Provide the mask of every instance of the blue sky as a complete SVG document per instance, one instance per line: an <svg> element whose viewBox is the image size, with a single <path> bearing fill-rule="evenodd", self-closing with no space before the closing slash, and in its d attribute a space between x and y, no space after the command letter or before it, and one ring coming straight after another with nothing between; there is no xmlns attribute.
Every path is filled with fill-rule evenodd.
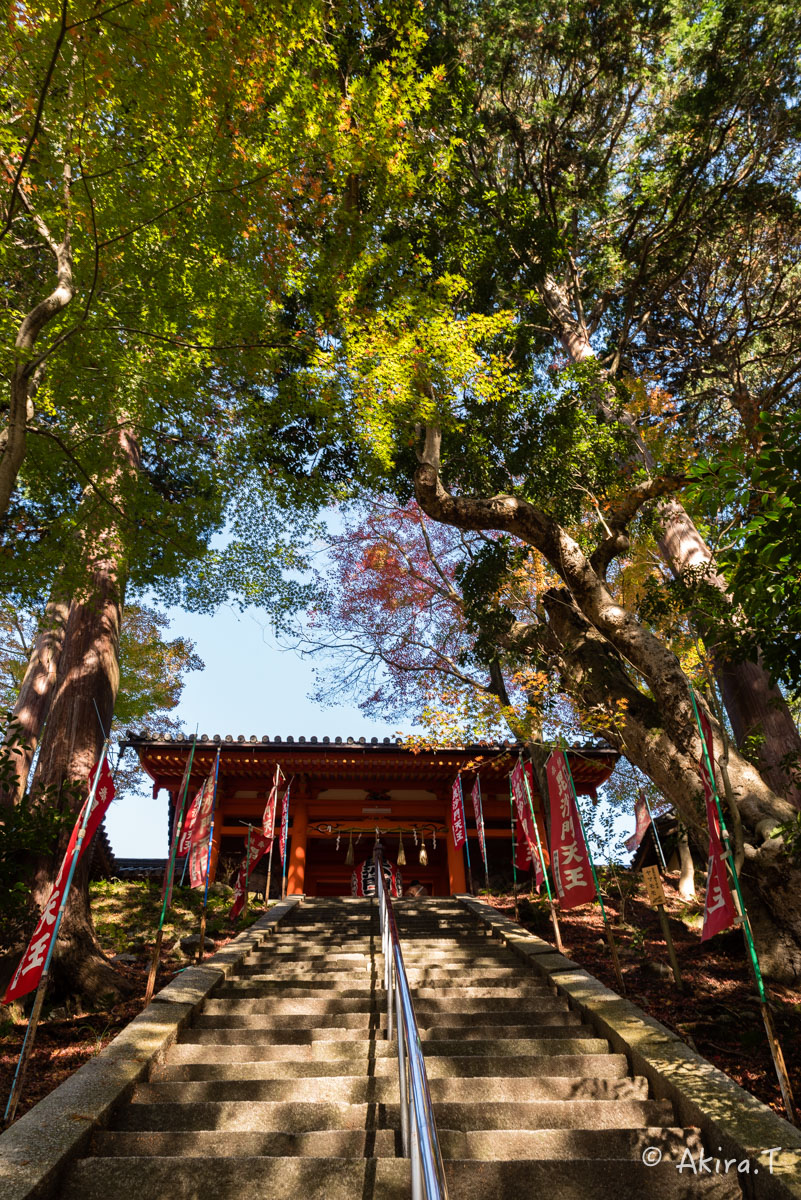
<svg viewBox="0 0 801 1200"><path fill-rule="evenodd" d="M365 718L354 705L322 708L307 697L314 685L312 661L278 649L256 613L239 614L226 606L213 616L197 615L174 609L171 636L185 636L195 640L197 652L206 665L204 671L189 673L179 708L173 714L191 734L197 725L199 734L278 736L394 736L399 723L384 724ZM158 857L166 854L166 792L155 802L148 793L124 796L113 803L106 818L106 827L115 855L122 857Z"/></svg>

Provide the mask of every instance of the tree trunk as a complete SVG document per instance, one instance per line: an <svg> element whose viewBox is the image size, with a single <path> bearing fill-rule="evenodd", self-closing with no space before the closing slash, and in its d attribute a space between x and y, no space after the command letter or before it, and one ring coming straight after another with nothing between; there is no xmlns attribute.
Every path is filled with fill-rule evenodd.
<svg viewBox="0 0 801 1200"><path fill-rule="evenodd" d="M11 746L13 774L8 787L0 789L0 804L12 805L20 802L25 791L32 761L47 717L57 677L58 666L64 643L66 626L69 613L69 602L55 591L47 606L11 717L5 741Z"/></svg>
<svg viewBox="0 0 801 1200"><path fill-rule="evenodd" d="M83 592L72 599L56 685L31 792L77 813L86 795L89 772L99 757L105 733L110 729L119 682L119 644L126 566L124 541L117 517L113 525L95 531L88 538L88 582ZM96 939L89 905L87 853L76 873L52 962L53 980L59 991L97 1002L109 993L117 995L131 989L111 965ZM65 833L55 855L43 857L37 865L33 896L39 905L46 903L69 836ZM137 448L129 433L119 435L125 462L107 486L118 495L125 475L135 473L138 463ZM101 511L100 518L108 522L108 510Z"/></svg>
<svg viewBox="0 0 801 1200"><path fill-rule="evenodd" d="M728 662L715 655L714 670L738 747L742 748L750 735L757 735L756 757L759 769L771 789L801 810L801 788L783 763L790 755L801 765L801 736L783 696L771 683L767 672L760 662ZM660 554L677 579L706 568L712 559L712 553L683 505L678 500L662 500L656 507L664 529L658 544ZM595 357L586 328L576 318L564 290L552 276L546 276L540 287L541 298L553 322L555 334L572 362L578 363ZM705 581L727 596L727 583L715 570L705 575ZM653 465L646 449L640 447L649 470Z"/></svg>
<svg viewBox="0 0 801 1200"><path fill-rule="evenodd" d="M554 649L565 689L585 711L607 718L602 735L651 779L672 804L682 823L705 845L707 834L697 760L699 745L690 722L677 723L666 704L643 694L629 679L623 662L607 641L578 612L564 589L554 589L544 597ZM801 870L783 851L779 839L770 839L758 851L752 848L740 874L764 974L789 984L801 981ZM778 821L787 820L795 810L771 791L753 766L734 750L730 752L729 769L734 795L745 825L754 830L765 816L771 815ZM713 715L709 714L718 744L721 736Z"/></svg>
<svg viewBox="0 0 801 1200"><path fill-rule="evenodd" d="M680 820L678 826L678 833L677 846L680 863L680 871L678 889L680 897L685 901L689 902L697 900L695 885L694 864L692 857L687 828Z"/></svg>

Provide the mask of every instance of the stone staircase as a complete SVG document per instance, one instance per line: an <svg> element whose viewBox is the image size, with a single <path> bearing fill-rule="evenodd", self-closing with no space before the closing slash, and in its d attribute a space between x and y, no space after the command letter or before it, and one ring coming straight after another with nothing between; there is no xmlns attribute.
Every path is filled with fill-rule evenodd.
<svg viewBox="0 0 801 1200"><path fill-rule="evenodd" d="M369 900L311 900L294 909L262 948L245 960L237 975L223 983L106 1131L96 1132L89 1156L74 1164L60 1194L66 1200L105 1200L116 1195L144 1200L259 1200L293 1194L312 1200L397 1199L411 1195L409 1165L401 1158L396 1047L387 1042L377 906ZM614 1053L562 1000L454 900L398 902L396 911L426 1062L452 1200L508 1200L543 1195L561 1200L709 1199L741 1195L735 1179L675 1169L688 1146L696 1159L701 1148L697 1131L676 1128L670 1104L649 1099L646 1080L630 1077L625 1057ZM641 1161L645 1147L658 1147L662 1164L650 1168Z"/></svg>

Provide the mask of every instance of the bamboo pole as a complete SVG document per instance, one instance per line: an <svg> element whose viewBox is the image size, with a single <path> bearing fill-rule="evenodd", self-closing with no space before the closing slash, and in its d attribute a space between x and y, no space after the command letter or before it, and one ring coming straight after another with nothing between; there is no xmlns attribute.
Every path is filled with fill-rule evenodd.
<svg viewBox="0 0 801 1200"><path fill-rule="evenodd" d="M602 914L608 943L615 973L621 991L625 996L626 988L621 969L616 944L603 900L594 861L588 840L579 803L568 755L563 752L565 762L584 841Z"/></svg>
<svg viewBox="0 0 801 1200"><path fill-rule="evenodd" d="M156 939L147 984L144 1002L145 1007L151 1001L154 991L163 938L163 928L170 895L177 855L177 847L180 839L187 796L188 796L193 761L197 737L197 732L193 740L183 791L178 803L168 862L165 871L163 900Z"/></svg>
<svg viewBox="0 0 801 1200"><path fill-rule="evenodd" d="M731 849L729 832L724 819L713 766L708 750L693 689L690 685L690 697L719 819L721 836L726 853L725 858L734 883L736 904L739 912L750 964L757 988L759 1003L767 1038L788 1120L798 1127L799 1118L783 1053L768 1007L767 997L749 918L740 886L739 876Z"/></svg>
<svg viewBox="0 0 801 1200"><path fill-rule="evenodd" d="M543 856L540 835L533 807L533 800L527 774L524 767L523 772L532 820L536 837L541 866L545 882L556 945L559 952L563 954L564 950L561 936L561 932L550 887L546 865Z"/></svg>
<svg viewBox="0 0 801 1200"><path fill-rule="evenodd" d="M197 962L202 962L204 950L207 913L207 902L209 886L210 867L215 815L220 755L220 751L218 748L215 764L215 773L213 789L212 809L208 843L204 894Z"/></svg>

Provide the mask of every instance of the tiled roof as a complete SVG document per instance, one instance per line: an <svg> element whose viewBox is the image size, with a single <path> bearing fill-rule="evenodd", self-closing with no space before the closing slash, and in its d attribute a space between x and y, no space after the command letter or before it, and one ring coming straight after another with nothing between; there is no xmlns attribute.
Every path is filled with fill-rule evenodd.
<svg viewBox="0 0 801 1200"><path fill-rule="evenodd" d="M284 746L324 747L335 745L406 748L406 739L385 737L336 737L298 736L277 737L238 734L240 735L202 734L197 737L198 745L217 745L232 744ZM128 729L125 742L133 747L142 744L154 745L192 743L192 736L180 733L176 735L167 734L151 739L148 730L137 732ZM434 749L451 752L455 750L470 751L499 751L523 748L519 742L505 741L486 742L455 746L441 746ZM587 744L573 745L568 749L578 752L608 753L617 757L617 752L606 745Z"/></svg>

